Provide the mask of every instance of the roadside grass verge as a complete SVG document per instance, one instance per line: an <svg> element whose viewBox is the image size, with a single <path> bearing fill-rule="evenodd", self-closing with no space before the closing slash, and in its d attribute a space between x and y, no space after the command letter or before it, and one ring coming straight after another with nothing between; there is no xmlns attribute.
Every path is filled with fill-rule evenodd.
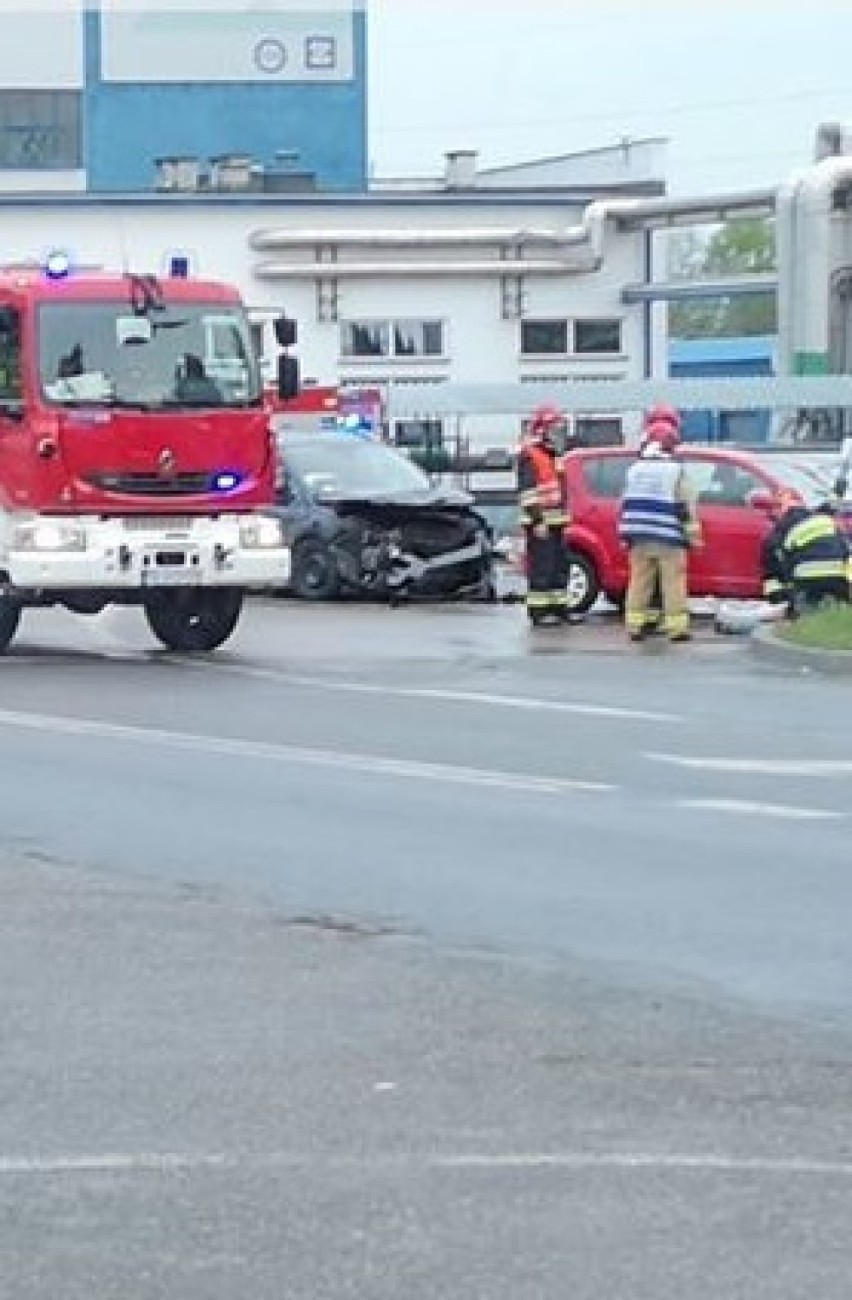
<svg viewBox="0 0 852 1300"><path fill-rule="evenodd" d="M779 630L785 639L799 646L836 651L847 651L852 653L852 606L835 605L804 616L799 619L785 625Z"/></svg>

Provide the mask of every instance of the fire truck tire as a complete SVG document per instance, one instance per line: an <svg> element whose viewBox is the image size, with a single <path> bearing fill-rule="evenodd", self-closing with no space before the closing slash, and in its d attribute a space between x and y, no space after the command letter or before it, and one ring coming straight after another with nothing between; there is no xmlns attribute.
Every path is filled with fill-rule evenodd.
<svg viewBox="0 0 852 1300"><path fill-rule="evenodd" d="M223 588L164 591L152 596L145 605L145 613L151 631L166 648L177 653L196 654L213 652L231 636L238 622L243 602L243 592L238 589Z"/></svg>
<svg viewBox="0 0 852 1300"><path fill-rule="evenodd" d="M14 638L18 628L21 614L21 608L6 599L0 598L0 654L5 653Z"/></svg>
<svg viewBox="0 0 852 1300"><path fill-rule="evenodd" d="M308 538L297 543L292 553L292 569L290 583L292 593L300 599L318 601L334 599L339 593L340 585L340 577L336 560L329 547L318 539Z"/></svg>

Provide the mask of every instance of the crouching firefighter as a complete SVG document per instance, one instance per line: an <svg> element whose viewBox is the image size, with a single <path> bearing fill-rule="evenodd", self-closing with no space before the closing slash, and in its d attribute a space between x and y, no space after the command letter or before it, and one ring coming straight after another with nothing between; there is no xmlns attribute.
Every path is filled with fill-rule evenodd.
<svg viewBox="0 0 852 1300"><path fill-rule="evenodd" d="M629 552L629 582L626 600L626 626L631 639L638 642L659 628L673 643L690 640L687 581L687 560L689 548L701 541L694 500L682 465L673 457L680 440L680 419L676 411L658 408L646 418L638 459L629 467L620 511L619 534ZM662 603L662 621L657 603Z"/></svg>
<svg viewBox="0 0 852 1300"><path fill-rule="evenodd" d="M534 413L519 452L517 471L519 497L525 540L527 583L527 612L534 625L548 619L567 623L569 614L568 584L569 562L564 530L569 520L560 445L566 434L567 422L561 412L551 407L541 407Z"/></svg>
<svg viewBox="0 0 852 1300"><path fill-rule="evenodd" d="M782 490L777 496L773 511L773 527L762 547L763 592L766 599L776 603L786 603L788 616L793 617L828 600L846 602L850 601L850 544L837 522L829 504L812 511L803 505L795 492Z"/></svg>

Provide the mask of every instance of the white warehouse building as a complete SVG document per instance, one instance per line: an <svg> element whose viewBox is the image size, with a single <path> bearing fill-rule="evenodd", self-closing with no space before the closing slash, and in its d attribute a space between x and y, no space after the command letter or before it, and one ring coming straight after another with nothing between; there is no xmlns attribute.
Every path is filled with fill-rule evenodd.
<svg viewBox="0 0 852 1300"><path fill-rule="evenodd" d="M649 378L666 374L664 310L625 292L653 278L653 236L646 222L630 224L632 205L650 208L664 193L665 142L647 140L511 167L481 171L472 152L449 153L441 179L373 183L366 193L304 192L258 186L257 167L245 158L218 159L212 170L163 164L149 192L101 195L11 192L0 196L0 264L31 262L63 248L76 265L162 274L173 270L238 285L251 312L268 374L275 360L271 320L283 310L299 321L299 354L304 383L379 386L386 391L402 385L551 383L556 381ZM469 422L486 441L514 442L520 421L517 416ZM609 440L619 434L621 417L601 412L590 418L587 434ZM410 438L417 430L391 428L391 437Z"/></svg>

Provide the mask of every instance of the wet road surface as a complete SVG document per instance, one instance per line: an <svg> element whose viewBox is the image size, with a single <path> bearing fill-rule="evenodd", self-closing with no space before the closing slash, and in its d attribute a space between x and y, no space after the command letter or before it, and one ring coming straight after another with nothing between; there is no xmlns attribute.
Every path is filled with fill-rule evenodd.
<svg viewBox="0 0 852 1300"><path fill-rule="evenodd" d="M157 653L132 610L87 621L33 614L0 671L0 1014L5 1055L0 1091L0 1287L18 1300L160 1299L433 1300L436 1295L508 1300L799 1299L846 1300L852 1257L848 1224L852 1201L850 879L850 685L767 669L735 642L701 631L693 646L626 648L614 622L530 634L518 609L334 609L256 602L226 654L192 662Z"/></svg>

